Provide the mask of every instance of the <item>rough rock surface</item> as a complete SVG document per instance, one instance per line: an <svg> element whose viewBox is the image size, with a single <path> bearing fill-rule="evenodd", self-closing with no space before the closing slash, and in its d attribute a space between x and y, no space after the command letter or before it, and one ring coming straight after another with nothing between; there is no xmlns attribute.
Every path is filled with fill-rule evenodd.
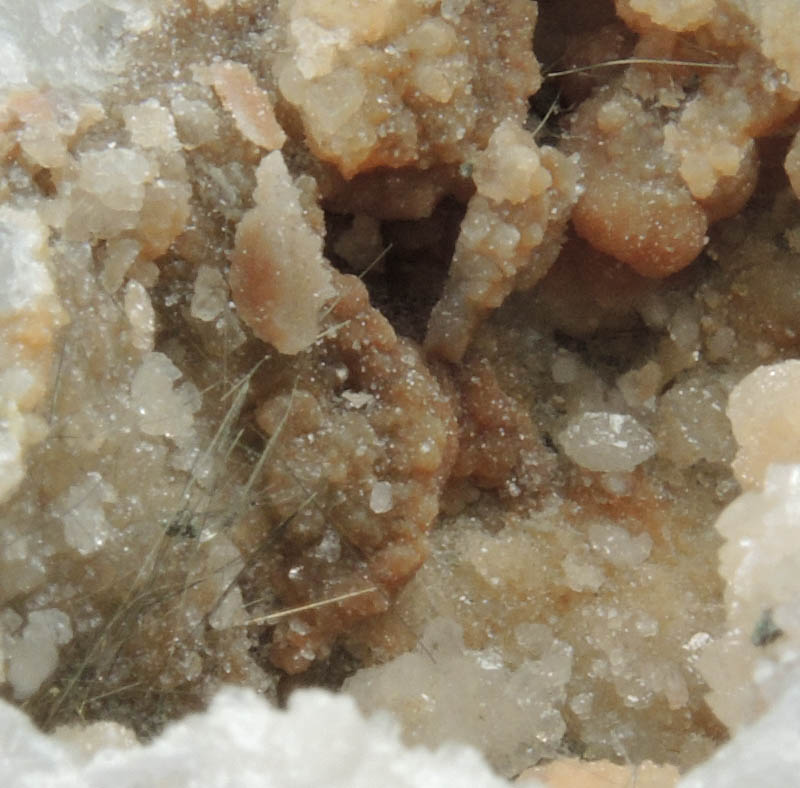
<svg viewBox="0 0 800 788"><path fill-rule="evenodd" d="M408 741L478 741L505 776L568 752L590 762L665 763L685 773L774 706L795 680L797 434L792 396L800 347L800 202L797 198L798 0L559 0L380 0L354 3L317 0L0 0L0 692L48 729L78 720L102 720L107 741L154 736L170 721L202 708L224 683L244 684L278 703L303 683L350 688L369 712L391 704ZM429 666L430 649L441 650L440 670Z"/></svg>

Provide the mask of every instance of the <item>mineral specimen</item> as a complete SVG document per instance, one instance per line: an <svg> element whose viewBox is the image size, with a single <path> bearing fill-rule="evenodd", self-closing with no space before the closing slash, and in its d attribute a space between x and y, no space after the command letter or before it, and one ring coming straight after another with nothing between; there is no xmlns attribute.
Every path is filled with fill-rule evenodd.
<svg viewBox="0 0 800 788"><path fill-rule="evenodd" d="M223 695L211 713L171 728L147 750L133 742L206 705L223 683L239 683L278 703L304 683L350 692L367 712L390 707L407 742L471 741L508 778L549 759L540 779L579 774L667 781L707 760L687 785L713 784L752 745L763 773L784 774L776 742L789 741L797 682L797 539L800 244L798 0L358 0L0 0L0 692L60 739L43 739L3 701L2 743L17 742L10 780L38 780L31 750L77 783L111 774L106 756L75 755L74 746L114 748L119 770L163 768L188 783L198 763L223 783L229 732L254 760L235 762L242 775L273 766L277 786L300 771L319 785L321 764L350 784L374 778L373 744L387 774L431 765L362 723L349 702L320 694L289 700L289 716L266 710L245 693ZM263 765L253 753L284 725L286 760ZM201 757L187 754L190 731L203 731Z"/></svg>

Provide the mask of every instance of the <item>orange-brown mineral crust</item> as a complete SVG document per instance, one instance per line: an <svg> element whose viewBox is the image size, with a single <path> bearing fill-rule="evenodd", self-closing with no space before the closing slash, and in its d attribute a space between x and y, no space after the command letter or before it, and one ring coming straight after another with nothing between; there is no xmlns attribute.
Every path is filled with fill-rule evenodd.
<svg viewBox="0 0 800 788"><path fill-rule="evenodd" d="M758 166L755 139L775 132L797 107L798 97L793 81L767 58L779 33L765 25L760 39L736 9L711 20L714 4L701 0L666 5L648 0L618 0L618 14L641 35L632 53L634 58L653 61L653 65L639 62L595 91L575 112L561 150L579 154L586 187L571 216L576 231L596 248L623 261L645 276L665 277L689 265L706 245L708 224L739 212L755 189ZM714 52L717 60L694 66L699 51ZM696 42L676 35L696 30Z"/></svg>
<svg viewBox="0 0 800 788"><path fill-rule="evenodd" d="M572 219L576 231L598 249L630 265L642 274L653 276L666 276L688 265L702 250L708 225L706 214L693 198L689 190L681 181L673 158L663 150L663 131L657 110L648 110L642 100L622 87L604 86L580 106L573 117L566 149L579 153L584 174L584 192L573 210Z"/></svg>
<svg viewBox="0 0 800 788"><path fill-rule="evenodd" d="M356 277L334 273L335 294L322 337L277 384L268 373L259 384L265 393L255 415L259 427L277 443L264 469L264 480L279 544L271 581L282 606L295 607L367 589L366 593L299 613L280 622L273 635L269 658L290 674L305 670L316 659L328 656L334 638L358 619L384 611L392 594L411 577L428 555L426 533L439 511L439 495L453 463L457 440L452 404L412 343L397 336L388 321L370 305L366 288Z"/></svg>
<svg viewBox="0 0 800 788"><path fill-rule="evenodd" d="M503 391L488 360L472 358L463 364L458 375L460 398L459 426L460 430L459 451L453 470L454 479L467 478L480 488L498 488L504 485L514 490L527 480L529 466L538 466L542 448L529 415L519 402Z"/></svg>

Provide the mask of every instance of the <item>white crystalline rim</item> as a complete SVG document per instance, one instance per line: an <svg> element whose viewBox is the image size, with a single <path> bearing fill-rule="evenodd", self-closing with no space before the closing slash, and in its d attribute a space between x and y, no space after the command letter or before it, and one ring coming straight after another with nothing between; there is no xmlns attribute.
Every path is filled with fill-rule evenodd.
<svg viewBox="0 0 800 788"><path fill-rule="evenodd" d="M132 788L145 785L216 788L222 786L285 788L447 788L460 785L472 788L500 788L509 784L492 773L479 754L468 747L449 745L434 753L423 748L409 749L401 743L397 726L384 714L365 721L351 698L316 689L293 694L288 712L277 710L249 689L225 688L217 696L206 713L191 716L169 726L159 738L148 746L101 750L88 759L58 740L40 733L21 711L0 700L0 784L7 788L46 786L94 788Z"/></svg>

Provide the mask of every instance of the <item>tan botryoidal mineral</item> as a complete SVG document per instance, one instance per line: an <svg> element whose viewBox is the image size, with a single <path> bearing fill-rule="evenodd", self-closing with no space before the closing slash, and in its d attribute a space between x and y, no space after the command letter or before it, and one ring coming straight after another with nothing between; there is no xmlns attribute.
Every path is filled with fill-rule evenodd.
<svg viewBox="0 0 800 788"><path fill-rule="evenodd" d="M706 244L709 223L738 212L754 192L757 170L755 139L775 132L796 108L800 97L797 86L779 70L785 58L772 6L769 13L754 12L761 38L749 26L738 23L735 14L712 20L713 4L700 0L662 4L636 0L618 0L619 12L641 35L632 53L637 58L654 61L654 66L638 63L577 108L565 147L583 157L586 188L571 216L578 233L600 250L618 258L646 276L666 277L693 261ZM674 34L695 29L699 44L720 54L717 60L693 69L698 49ZM751 36L753 48L738 49L730 39ZM656 64L665 58L676 65L666 73Z"/></svg>
<svg viewBox="0 0 800 788"><path fill-rule="evenodd" d="M341 603L299 612L277 625L269 652L274 663L292 674L329 655L335 637L359 620L386 610L389 598L413 576L428 554L427 532L439 512L439 497L453 463L456 445L455 421L449 398L424 364L418 348L397 336L388 321L370 305L364 285L356 277L333 274L334 297L326 315L321 337L309 354L276 386L269 369L255 380L255 391L264 390L256 415L258 426L277 441L274 453L264 470L264 484L270 497L271 528L277 531L277 562L267 556L266 565L272 565L270 581L280 603L290 608L361 591ZM248 578L249 593L263 596L265 579L258 571Z"/></svg>
<svg viewBox="0 0 800 788"><path fill-rule="evenodd" d="M432 311L425 343L426 350L454 362L461 359L480 321L516 287L530 288L547 273L561 246L567 217L577 196L579 175L576 161L549 147L540 148L528 132L511 120L505 120L494 131L485 150L476 155L471 166L476 192L468 204L442 297Z"/></svg>

